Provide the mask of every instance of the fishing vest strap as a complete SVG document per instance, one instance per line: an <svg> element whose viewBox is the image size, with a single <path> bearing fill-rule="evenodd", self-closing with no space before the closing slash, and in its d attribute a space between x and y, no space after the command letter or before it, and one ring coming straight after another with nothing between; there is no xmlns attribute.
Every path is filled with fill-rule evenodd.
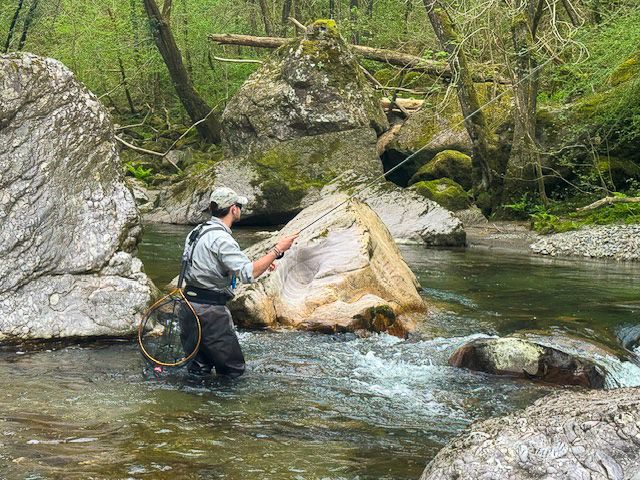
<svg viewBox="0 0 640 480"><path fill-rule="evenodd" d="M188 238L188 243L183 253L181 264L181 268L177 284L178 288L182 288L182 284L189 267L192 265L193 253L198 242L206 233L216 230L225 230L222 225L212 225L208 223L203 223L194 229L190 234ZM211 228L203 228L208 225Z"/></svg>

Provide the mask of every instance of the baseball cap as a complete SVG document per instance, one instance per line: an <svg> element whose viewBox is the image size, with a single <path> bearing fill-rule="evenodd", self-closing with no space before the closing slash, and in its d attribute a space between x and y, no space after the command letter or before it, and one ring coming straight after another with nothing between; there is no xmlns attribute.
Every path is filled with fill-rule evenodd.
<svg viewBox="0 0 640 480"><path fill-rule="evenodd" d="M210 198L210 202L215 202L218 206L218 208L223 209L229 207L234 204L246 205L248 201L247 197L242 196L238 195L235 191L229 188L225 187L218 187L211 193Z"/></svg>

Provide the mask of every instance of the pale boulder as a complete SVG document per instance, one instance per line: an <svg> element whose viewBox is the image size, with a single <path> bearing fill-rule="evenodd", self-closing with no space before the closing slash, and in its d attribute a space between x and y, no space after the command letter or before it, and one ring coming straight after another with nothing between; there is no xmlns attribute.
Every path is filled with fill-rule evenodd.
<svg viewBox="0 0 640 480"><path fill-rule="evenodd" d="M278 235L285 235L300 230L312 223L310 227L303 231L293 247L278 264L277 270L260 278L257 282L240 288L230 306L237 324L249 327L282 327L330 332L353 331L363 329L388 332L398 336L405 336L414 326L414 313L425 312L425 305L418 292L419 284L400 254L389 232L374 212L364 204L343 194L337 194L326 198L301 212ZM278 238L274 237L255 245L247 252L250 258L258 258L271 248ZM336 210L328 212L340 204Z"/></svg>

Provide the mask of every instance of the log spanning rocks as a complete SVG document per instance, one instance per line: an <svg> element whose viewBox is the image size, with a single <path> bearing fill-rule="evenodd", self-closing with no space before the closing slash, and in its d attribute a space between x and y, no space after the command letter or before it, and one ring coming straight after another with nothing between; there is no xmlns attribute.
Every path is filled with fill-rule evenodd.
<svg viewBox="0 0 640 480"><path fill-rule="evenodd" d="M387 119L374 92L367 82L351 49L340 36L333 20L319 20L310 25L305 35L294 39L280 47L266 63L250 77L226 106L222 120L224 133L225 159L216 169L215 182L242 192L250 198L251 206L243 213L245 218L266 217L264 223L276 223L284 216L292 216L318 199L320 189L339 174L351 169L362 175L383 174L376 148L377 136L388 128ZM271 216L277 221L267 222Z"/></svg>
<svg viewBox="0 0 640 480"><path fill-rule="evenodd" d="M121 335L131 333L150 298L152 285L143 272L141 262L131 255L140 232L139 219L133 197L122 181L122 171L114 141L113 129L106 111L96 98L59 62L29 54L10 54L0 56L0 256L0 338L52 338L99 335Z"/></svg>
<svg viewBox="0 0 640 480"><path fill-rule="evenodd" d="M410 189L404 189L392 183L383 180L374 183L366 188L367 182L359 178L354 172L350 171L343 174L322 190L321 194L325 196L339 192L354 193L356 197L371 207L384 223L395 241L402 244L420 244L430 246L465 246L466 234L461 220L448 210Z"/></svg>
<svg viewBox="0 0 640 480"><path fill-rule="evenodd" d="M567 392L538 400L533 406L503 418L492 419L477 423L466 433L441 450L423 472L421 480L488 479L513 480L590 480L640 479L640 388L610 391Z"/></svg>
<svg viewBox="0 0 640 480"><path fill-rule="evenodd" d="M358 200L349 200L346 195L337 194L326 198L303 211L279 233L285 234L300 230L312 223L310 228L303 231L293 247L279 263L277 269L254 283L240 288L230 307L235 320L243 326L253 328L267 327L272 328L282 327L327 332L355 331L362 329L385 332L402 337L414 327L413 314L425 311L425 305L418 292L418 282L402 258L388 231L373 211ZM247 252L250 258L257 258L273 245L273 239L268 239L254 246Z"/></svg>

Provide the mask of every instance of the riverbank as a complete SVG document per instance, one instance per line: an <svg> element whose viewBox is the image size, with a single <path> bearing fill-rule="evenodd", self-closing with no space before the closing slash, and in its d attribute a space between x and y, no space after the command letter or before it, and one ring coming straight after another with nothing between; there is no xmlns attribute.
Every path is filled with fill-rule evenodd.
<svg viewBox="0 0 640 480"><path fill-rule="evenodd" d="M592 226L573 231L546 235L539 234L529 228L528 222L501 221L467 227L467 247L473 249L481 249L509 253L550 256L555 257L576 257L596 259L608 259L620 261L640 261L640 225L614 225Z"/></svg>

